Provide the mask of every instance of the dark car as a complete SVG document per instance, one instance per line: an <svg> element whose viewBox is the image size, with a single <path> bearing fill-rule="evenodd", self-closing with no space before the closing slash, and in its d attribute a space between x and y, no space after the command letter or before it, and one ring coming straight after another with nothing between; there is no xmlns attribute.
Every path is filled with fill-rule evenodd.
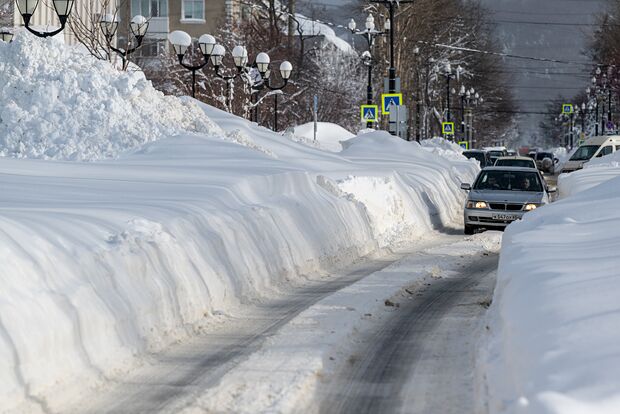
<svg viewBox="0 0 620 414"><path fill-rule="evenodd" d="M555 165L559 162L558 158L552 153L548 152L537 152L535 158L536 166L540 171L548 173L553 174L555 169Z"/></svg>
<svg viewBox="0 0 620 414"><path fill-rule="evenodd" d="M482 150L468 150L461 153L466 157L470 159L475 159L479 161L481 169L486 167L494 165L493 164L487 152Z"/></svg>

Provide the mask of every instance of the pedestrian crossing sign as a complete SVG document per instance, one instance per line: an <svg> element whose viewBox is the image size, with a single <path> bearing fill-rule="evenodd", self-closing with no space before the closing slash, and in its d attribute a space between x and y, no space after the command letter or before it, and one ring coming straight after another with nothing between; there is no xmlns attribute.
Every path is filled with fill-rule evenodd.
<svg viewBox="0 0 620 414"><path fill-rule="evenodd" d="M562 113L565 114L571 114L574 112L573 105L571 104L563 104L562 107Z"/></svg>
<svg viewBox="0 0 620 414"><path fill-rule="evenodd" d="M443 135L448 135L452 136L455 134L454 129L454 122L443 122L442 125L442 129Z"/></svg>
<svg viewBox="0 0 620 414"><path fill-rule="evenodd" d="M467 141L459 141L458 144L460 146L465 150L468 150L469 148L469 142Z"/></svg>
<svg viewBox="0 0 620 414"><path fill-rule="evenodd" d="M361 108L361 118L362 122L378 122L378 105L362 105Z"/></svg>
<svg viewBox="0 0 620 414"><path fill-rule="evenodd" d="M382 94L382 114L389 114L389 108L393 105L398 106L402 105L403 98L402 93L394 93L390 94Z"/></svg>

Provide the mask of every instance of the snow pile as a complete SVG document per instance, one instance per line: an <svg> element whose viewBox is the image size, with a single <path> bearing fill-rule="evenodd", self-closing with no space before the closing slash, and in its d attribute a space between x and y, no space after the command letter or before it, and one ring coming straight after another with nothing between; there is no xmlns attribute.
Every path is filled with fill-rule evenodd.
<svg viewBox="0 0 620 414"><path fill-rule="evenodd" d="M620 152L616 152L609 155L593 159L584 164L584 169L576 171L569 174L561 174L558 178L558 188L560 197L564 198L577 193L587 190L613 178L620 176Z"/></svg>
<svg viewBox="0 0 620 414"><path fill-rule="evenodd" d="M420 140L420 145L426 150L433 153L450 159L457 160L462 160L466 159L461 153L465 150L457 144L453 142L440 137L434 137L433 139Z"/></svg>
<svg viewBox="0 0 620 414"><path fill-rule="evenodd" d="M343 148L341 142L356 136L342 127L333 123L321 122L317 122L317 138L315 142L314 137L314 122L304 124L294 127L292 133L293 134L288 136L293 140L308 145L334 152L340 152Z"/></svg>
<svg viewBox="0 0 620 414"><path fill-rule="evenodd" d="M114 160L86 163L0 158L0 188L4 189L0 216L0 281L0 407L7 412L59 411L68 394L80 387L101 386L121 378L138 363L146 352L158 350L189 337L212 323L212 314L228 315L249 303L278 297L293 286L355 261L361 256L401 243L411 243L436 229L459 224L464 194L459 188L461 181L471 182L478 169L469 162L449 160L424 151L420 146L397 139L384 132L371 132L347 141L348 148L337 154L298 144L268 130L205 105L199 105L207 115L200 115L217 123L210 131L222 130L221 136L181 135L152 142ZM98 159L110 153L95 145L89 154ZM110 75L110 82L134 79L132 74ZM43 153L58 146L47 139L39 146ZM79 84L93 78L88 72L71 78ZM37 72L42 78L63 79L61 73ZM47 52L33 44L34 53L69 52L53 47ZM115 121L131 125L135 112ZM188 108L192 99L182 99L173 104ZM116 135L124 131L120 125L107 125ZM118 94L131 102L142 97ZM132 88L129 92L138 90L154 99L149 90ZM93 90L93 102L99 102L99 90ZM107 134L112 141L126 142L120 137ZM44 84L44 79L32 78L33 83ZM116 104L129 111L121 98Z"/></svg>
<svg viewBox="0 0 620 414"><path fill-rule="evenodd" d="M509 226L504 236L496 291L491 311L490 331L492 336L485 360L485 372L490 413L585 413L610 414L620 412L620 352L618 346L620 339L620 295L619 260L620 240L620 176L617 168L592 168L569 174L570 179L587 177L603 170L615 170L615 177L527 215L524 219Z"/></svg>
<svg viewBox="0 0 620 414"><path fill-rule="evenodd" d="M217 134L222 133L195 104L185 103L156 91L140 72L123 72L115 70L106 62L99 61L75 48L69 47L52 39L39 39L26 32L19 32L12 43L0 42L0 101L2 109L0 113L0 156L19 158L36 158L62 160L95 160L111 158L160 138L185 131Z"/></svg>

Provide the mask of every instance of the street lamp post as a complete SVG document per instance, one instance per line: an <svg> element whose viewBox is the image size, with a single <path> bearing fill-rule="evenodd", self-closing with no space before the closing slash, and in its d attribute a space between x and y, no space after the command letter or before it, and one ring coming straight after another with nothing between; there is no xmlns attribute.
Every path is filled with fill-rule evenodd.
<svg viewBox="0 0 620 414"><path fill-rule="evenodd" d="M33 16L39 3L39 0L16 0L17 8L23 19L24 23L26 29L38 37L51 37L63 31L74 4L74 0L54 0L52 1L55 12L60 22L60 28L49 32L44 32L33 29L30 25L32 16Z"/></svg>
<svg viewBox="0 0 620 414"><path fill-rule="evenodd" d="M140 15L134 16L130 24L130 30L136 40L136 46L130 48L130 43L128 42L126 51L112 46L112 42L118 28L119 23L113 15L109 14L105 14L99 23L108 47L120 56L123 62L123 66L130 55L136 51L142 44L144 38L148 30L149 23L145 17Z"/></svg>
<svg viewBox="0 0 620 414"><path fill-rule="evenodd" d="M582 102L581 109L581 134L584 134L582 135L585 139L585 121L587 113L587 106L585 102Z"/></svg>
<svg viewBox="0 0 620 414"><path fill-rule="evenodd" d="M413 3L413 0L370 0L371 3L375 3L382 4L388 8L389 14L389 24L388 28L390 36L390 67L388 72L389 84L388 82L389 93L396 93L396 71L395 64L394 41L396 27L394 17L395 12L394 7L403 4Z"/></svg>
<svg viewBox="0 0 620 414"><path fill-rule="evenodd" d="M234 75L225 75L221 74L220 70L225 52L225 48L221 45L217 44L213 50L212 61L215 71L215 75L226 82L227 87L226 98L226 104L227 108L230 108L231 102L231 93L233 80L241 75L248 62L248 54L247 49L243 46L238 45L233 48L232 53L233 60L237 71Z"/></svg>
<svg viewBox="0 0 620 414"><path fill-rule="evenodd" d="M261 52L256 57L255 64L261 76L262 80L258 84L253 85L253 89L259 90L265 88L278 93L274 93L274 131L278 132L278 95L287 84L292 73L293 67L291 63L287 61L283 61L280 66L280 73L283 83L278 86L273 86L271 82L271 72L269 68L270 64L270 58L267 53Z"/></svg>
<svg viewBox="0 0 620 414"><path fill-rule="evenodd" d="M365 30L362 31L357 29L357 25L354 19L351 19L348 25L349 30L355 35L361 35L366 39L369 49L362 54L362 62L366 67L367 65L368 73L367 96L366 103L372 106L374 97L372 82L373 61L372 54L372 49L374 45L376 37L386 34L390 29L389 21L386 22L383 32L377 31L376 28L373 15L369 14L366 19L365 24ZM367 123L367 128L373 128L373 122L369 121Z"/></svg>
<svg viewBox="0 0 620 414"><path fill-rule="evenodd" d="M451 90L450 86L450 82L452 78L456 78L458 81L462 69L459 65L456 70L456 73L452 73L452 68L450 63L446 63L444 67L444 71L443 75L446 79L446 100L447 104L446 115L446 122L450 122L451 117L450 106L450 94Z"/></svg>
<svg viewBox="0 0 620 414"><path fill-rule="evenodd" d="M204 67L208 64L210 59L215 66L217 60L220 64L224 54L222 51L221 56L216 57L216 42L214 37L208 34L203 34L199 39L199 46L203 56L203 62L196 65L192 65L184 63L184 58L192 42L191 36L185 32L181 31L174 31L169 34L169 40L172 44L175 50L180 65L192 72L192 97L195 97L196 72Z"/></svg>

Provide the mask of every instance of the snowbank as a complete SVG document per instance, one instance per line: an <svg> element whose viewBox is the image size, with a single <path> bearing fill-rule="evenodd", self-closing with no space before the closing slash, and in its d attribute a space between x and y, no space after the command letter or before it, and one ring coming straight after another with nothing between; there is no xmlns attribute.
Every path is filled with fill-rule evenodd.
<svg viewBox="0 0 620 414"><path fill-rule="evenodd" d="M348 148L337 154L301 145L249 122L188 99L167 99L157 93L138 75L113 72L105 63L74 55L72 49L26 36L9 45L0 45L2 67L9 72L2 80L2 98L10 109L2 113L2 137L7 156L26 158L97 159L97 163L0 158L0 187L3 191L0 212L0 405L3 411L36 413L55 410L69 392L121 378L149 351L156 351L196 333L209 324L214 314L227 315L248 303L278 297L293 286L380 249L414 241L438 228L458 225L464 194L459 188L460 181L471 181L478 169L470 163L439 157L381 131L350 139ZM184 133L171 137L178 129L199 127L210 135ZM18 78L31 83L35 88L14 90ZM36 120L23 110L34 103L35 113L43 119Z"/></svg>
<svg viewBox="0 0 620 414"><path fill-rule="evenodd" d="M463 160L467 158L462 155L464 149L457 144L453 142L440 137L436 137L431 139L421 140L420 143L421 146L428 151L443 157L455 160Z"/></svg>
<svg viewBox="0 0 620 414"><path fill-rule="evenodd" d="M140 72L119 72L106 62L99 61L75 48L68 47L52 39L41 40L23 31L16 34L14 41L10 43L0 42L0 102L2 106L0 113L0 156L19 158L36 158L60 160L95 160L111 158L160 138L187 131L221 134L220 130L193 104L185 103L156 91Z"/></svg>
<svg viewBox="0 0 620 414"><path fill-rule="evenodd" d="M341 142L356 136L342 127L333 123L321 122L317 123L317 138L315 142L314 137L314 123L311 122L294 127L292 135L288 135L292 140L329 151L336 152L340 152L343 148Z"/></svg>
<svg viewBox="0 0 620 414"><path fill-rule="evenodd" d="M486 356L485 372L490 413L585 413L610 414L620 412L620 352L618 347L620 320L620 285L618 252L620 248L620 179L617 168L589 168L571 174L561 180L564 187L595 177L599 185L586 190L584 185L577 191L568 192L572 196L528 214L522 221L510 225L504 235L496 292L490 314L491 341ZM603 170L611 174L601 183Z"/></svg>

